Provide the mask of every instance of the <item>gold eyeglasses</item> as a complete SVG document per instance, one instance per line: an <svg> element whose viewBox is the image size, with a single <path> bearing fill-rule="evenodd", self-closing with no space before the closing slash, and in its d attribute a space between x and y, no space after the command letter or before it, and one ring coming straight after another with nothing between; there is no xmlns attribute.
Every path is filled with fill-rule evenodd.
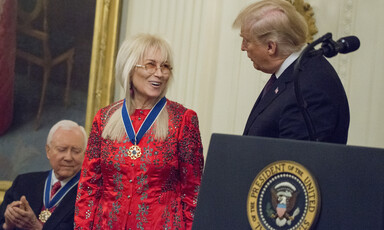
<svg viewBox="0 0 384 230"><path fill-rule="evenodd" d="M136 65L136 67L143 68L150 74L154 74L157 70L157 69L161 68L160 69L162 73L162 74L167 76L170 75L171 71L172 71L172 67L168 64L163 64L158 67L157 66L155 63L146 63L148 64L140 65Z"/></svg>

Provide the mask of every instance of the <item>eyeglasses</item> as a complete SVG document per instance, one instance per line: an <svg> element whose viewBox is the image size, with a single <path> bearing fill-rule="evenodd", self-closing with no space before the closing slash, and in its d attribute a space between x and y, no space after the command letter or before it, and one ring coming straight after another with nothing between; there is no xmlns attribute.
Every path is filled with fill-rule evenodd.
<svg viewBox="0 0 384 230"><path fill-rule="evenodd" d="M163 64L158 67L157 66L155 63L146 63L148 64L140 65L136 65L136 67L143 68L150 74L154 74L157 70L157 69L161 68L160 69L163 75L167 76L170 75L171 71L172 71L172 67L171 66L167 64Z"/></svg>

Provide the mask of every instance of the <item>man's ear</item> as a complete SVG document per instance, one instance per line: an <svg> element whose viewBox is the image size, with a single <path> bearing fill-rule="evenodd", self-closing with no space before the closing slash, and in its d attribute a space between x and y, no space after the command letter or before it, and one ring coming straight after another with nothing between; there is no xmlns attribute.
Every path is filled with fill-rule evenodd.
<svg viewBox="0 0 384 230"><path fill-rule="evenodd" d="M45 147L46 151L46 155L49 160L50 158L50 148L48 144L47 143Z"/></svg>
<svg viewBox="0 0 384 230"><path fill-rule="evenodd" d="M268 44L268 54L271 55L276 55L277 53L277 43L272 41L269 41Z"/></svg>

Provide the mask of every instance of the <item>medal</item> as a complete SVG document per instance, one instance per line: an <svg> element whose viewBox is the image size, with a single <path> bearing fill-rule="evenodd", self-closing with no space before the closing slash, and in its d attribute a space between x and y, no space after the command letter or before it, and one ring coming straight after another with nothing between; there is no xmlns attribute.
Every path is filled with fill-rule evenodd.
<svg viewBox="0 0 384 230"><path fill-rule="evenodd" d="M134 145L130 147L128 152L128 156L132 159L134 160L140 157L141 155L141 150L139 146L135 145Z"/></svg>
<svg viewBox="0 0 384 230"><path fill-rule="evenodd" d="M144 135L151 127L154 123L160 113L165 106L166 102L166 98L164 97L159 100L151 110L140 127L136 135L136 133L134 129L128 112L126 106L126 99L124 99L124 101L122 109L122 117L125 129L130 141L133 145L129 148L128 152L128 156L133 160L140 158L142 154L141 149L138 145L141 139Z"/></svg>
<svg viewBox="0 0 384 230"><path fill-rule="evenodd" d="M39 215L39 220L43 223L45 223L51 215L51 212L47 209L44 210L43 209Z"/></svg>

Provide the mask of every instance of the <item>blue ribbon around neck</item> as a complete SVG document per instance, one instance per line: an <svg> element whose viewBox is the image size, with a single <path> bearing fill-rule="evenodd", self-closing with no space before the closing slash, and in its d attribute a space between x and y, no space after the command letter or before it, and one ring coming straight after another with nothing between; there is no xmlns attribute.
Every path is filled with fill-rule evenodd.
<svg viewBox="0 0 384 230"><path fill-rule="evenodd" d="M80 176L80 172L77 173L71 180L66 183L64 187L62 187L53 197L51 201L50 198L51 186L51 182L52 174L53 170L51 170L46 180L45 187L44 198L43 200L45 208L48 209L52 208L52 207L57 205L68 192L78 183Z"/></svg>
<svg viewBox="0 0 384 230"><path fill-rule="evenodd" d="M164 107L166 103L166 97L162 97L151 110L140 127L136 135L136 133L134 129L128 112L126 106L126 99L124 99L124 101L122 109L122 117L126 132L132 144L137 145L140 141L144 135L150 128L153 124Z"/></svg>

